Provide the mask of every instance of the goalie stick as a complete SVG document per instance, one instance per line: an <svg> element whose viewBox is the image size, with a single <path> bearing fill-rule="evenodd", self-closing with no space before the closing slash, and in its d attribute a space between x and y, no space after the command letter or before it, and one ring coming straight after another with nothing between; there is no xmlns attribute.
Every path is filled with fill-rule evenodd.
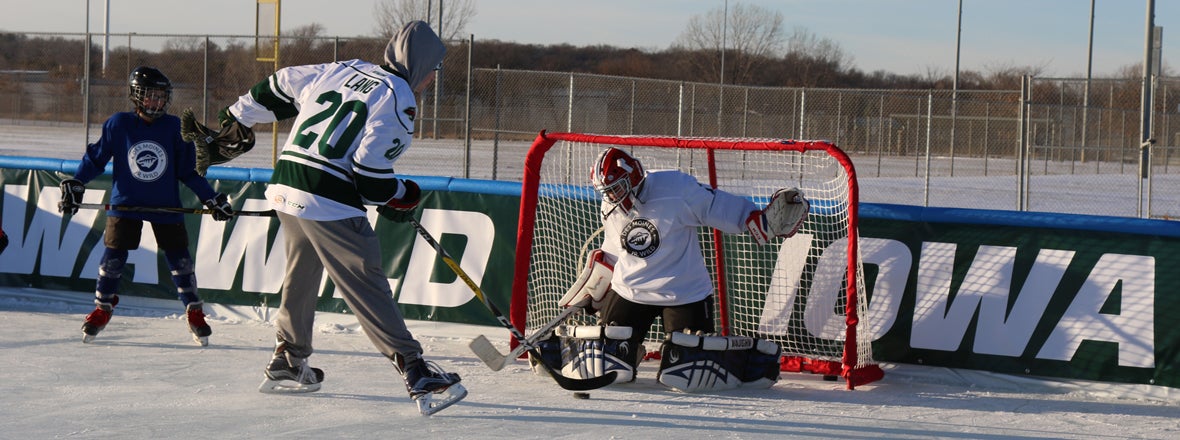
<svg viewBox="0 0 1180 440"><path fill-rule="evenodd" d="M473 280L467 275L424 227L413 218L407 220L417 232L438 254L447 266L453 270L467 285L475 295L503 326L508 329L512 336L524 346L527 339L487 297ZM553 370L542 361L537 364L564 389L578 391L597 389L613 383L617 375L615 371L602 376L586 379L578 379L567 377ZM534 348L525 349L539 359L542 355Z"/></svg>
<svg viewBox="0 0 1180 440"><path fill-rule="evenodd" d="M594 298L584 298L583 300L571 304L554 319L537 329L527 340L520 343L506 355L502 354L484 335L480 335L469 343L469 348L490 368L494 371L498 371L507 366L508 362L519 357L530 348L534 348L536 343L542 339L548 338L551 332L568 318L577 312L586 309L592 302ZM585 256L588 247L596 237L604 231L604 226L599 228L584 241L579 255ZM585 267L584 257L580 257L576 267Z"/></svg>
<svg viewBox="0 0 1180 440"><path fill-rule="evenodd" d="M212 209L198 208L188 208L178 207L174 208L166 207L146 207L104 204L88 203L82 203L77 206L84 209L95 209L119 211L132 212L175 213L190 214L213 214L216 210ZM269 210L265 211L234 211L234 215L239 216L249 216L272 217L276 215L274 210Z"/></svg>
<svg viewBox="0 0 1180 440"><path fill-rule="evenodd" d="M469 343L469 347L492 371L500 371L511 361L519 357L527 351L535 348L535 344L542 339L548 338L554 328L561 324L570 316L580 311L589 304L589 298L577 304L571 305L555 318L535 331L525 340L520 340L518 345L506 355L501 353L484 335L480 335Z"/></svg>

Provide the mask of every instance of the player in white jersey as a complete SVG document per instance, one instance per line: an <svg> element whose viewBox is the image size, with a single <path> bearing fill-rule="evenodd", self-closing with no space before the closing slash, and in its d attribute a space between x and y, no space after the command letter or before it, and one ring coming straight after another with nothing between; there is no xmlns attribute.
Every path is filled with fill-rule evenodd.
<svg viewBox="0 0 1180 440"><path fill-rule="evenodd" d="M416 108L415 94L430 85L445 54L445 45L425 22L414 21L397 31L385 49L385 64L379 65L359 60L282 68L250 90L221 113L222 134L245 132L240 127L294 118L293 129L284 145L266 193L279 217L286 241L288 265L277 320L277 347L260 390L264 392L303 392L319 390L324 372L306 365L312 350L313 324L322 273L325 269L374 346L403 374L407 390L424 413L433 413L465 397L459 376L422 359L422 346L408 330L385 277L378 238L367 220L365 204L382 205L381 214L395 221L406 221L422 195L416 182L398 178L392 165L411 144Z"/></svg>
<svg viewBox="0 0 1180 440"><path fill-rule="evenodd" d="M562 369L568 376L583 377L618 371L616 382L633 381L635 370L644 355L641 345L657 316L662 318L663 330L670 337L660 350L666 354L680 345L691 345L686 356L662 356L660 382L684 391L702 391L736 386L751 381L765 386L777 379L777 344L748 338L702 337L715 332L713 283L707 270L699 238L701 226L732 234L749 232L762 245L775 236L791 236L802 222L802 217L785 224L768 224L766 213L749 199L701 184L692 176L674 169L646 172L639 161L621 149L609 148L600 155L590 176L595 187L602 195L603 245L592 253L587 272L561 302L563 306L578 302L582 285L596 285L598 291L585 294L594 298L602 331L574 330L590 337L577 336L566 329L557 334L568 336L561 342L567 348ZM805 216L808 205L797 190L792 189L792 201ZM690 371L677 371L678 379L665 374L675 368L684 369L686 361ZM585 282L599 275L610 283ZM581 351L577 358L567 353Z"/></svg>

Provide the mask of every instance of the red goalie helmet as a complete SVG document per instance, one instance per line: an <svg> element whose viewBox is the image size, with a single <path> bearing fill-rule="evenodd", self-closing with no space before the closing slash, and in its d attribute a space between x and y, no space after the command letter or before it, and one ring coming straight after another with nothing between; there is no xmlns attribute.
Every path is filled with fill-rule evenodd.
<svg viewBox="0 0 1180 440"><path fill-rule="evenodd" d="M625 209L630 209L632 205L631 197L635 196L645 176L643 168L639 161L624 151L616 148L612 147L602 152L596 162L590 178L594 186L610 204L621 205Z"/></svg>

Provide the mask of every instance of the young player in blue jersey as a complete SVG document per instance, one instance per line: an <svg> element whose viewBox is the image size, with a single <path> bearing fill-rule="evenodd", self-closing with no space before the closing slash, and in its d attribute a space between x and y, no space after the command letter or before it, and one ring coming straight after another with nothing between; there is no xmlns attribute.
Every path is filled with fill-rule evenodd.
<svg viewBox="0 0 1180 440"><path fill-rule="evenodd" d="M77 212L87 183L103 173L108 163L113 162L111 205L156 208L180 208L179 184L183 184L191 189L206 206L214 210L213 218L224 222L234 214L226 195L216 192L207 181L195 172L195 152L193 144L182 139L180 133L180 118L166 113L173 89L168 78L157 69L144 66L132 71L129 78L130 99L135 110L116 113L105 122L99 140L89 145L73 178L61 181L62 197L58 211L71 215ZM100 262L96 289L95 310L86 316L83 325L83 342L91 342L108 323L118 302L118 286L129 252L139 247L144 222L150 223L158 246L164 253L179 299L183 302L190 331L197 342L207 346L210 332L198 293L193 260L188 249L189 241L182 214L108 210L104 235L105 250Z"/></svg>
<svg viewBox="0 0 1180 440"><path fill-rule="evenodd" d="M398 178L393 165L413 141L416 94L430 85L445 54L445 45L425 22L413 21L396 32L385 48L384 65L355 60L283 68L259 83L218 115L223 127L217 133L183 115L185 136L195 141L199 148L210 148L215 162L228 156L225 151L243 151L237 145L251 138L248 126L293 118L293 130L283 147L266 193L283 227L288 265L276 322L276 351L264 371L265 378L259 389L270 394L319 391L324 372L307 364L313 350L314 321L322 274L326 272L374 346L401 373L408 393L424 414L432 414L462 399L467 394L458 374L445 372L437 364L423 360L423 348L406 326L381 265L381 250L375 232L367 220L365 205L380 205L380 214L394 221L405 221L418 204L422 192L414 181Z"/></svg>

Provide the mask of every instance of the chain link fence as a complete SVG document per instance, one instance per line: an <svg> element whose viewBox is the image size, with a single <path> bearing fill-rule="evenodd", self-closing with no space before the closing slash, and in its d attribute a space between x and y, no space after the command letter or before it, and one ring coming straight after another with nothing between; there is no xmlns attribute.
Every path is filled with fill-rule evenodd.
<svg viewBox="0 0 1180 440"><path fill-rule="evenodd" d="M1180 79L1157 77L1152 86L1152 145L1140 145L1142 84L1139 80L1030 79L1018 91L826 89L742 86L571 73L471 68L470 61L479 48L478 41L452 41L436 86L421 95L416 132L428 154L399 162L399 172L498 180L520 180L524 155L532 139L542 130L616 134L813 139L831 140L853 158L861 184L861 201L925 206L1054 212L1171 219L1180 217ZM100 36L90 36L90 54L86 54L86 34L0 34L0 43L16 51L0 57L0 125L35 125L70 131L78 138L65 157L74 158L83 139L96 139L98 127L111 113L128 110L126 74L138 65L159 67L175 84L171 113L191 107L208 122L216 119L216 112L279 67L358 58L378 62L386 41L374 38L282 37L279 61L258 62L254 36L112 34L104 52ZM260 146L277 143L291 129L289 122L256 127ZM1104 201L1100 210L1093 209L1095 199Z"/></svg>

